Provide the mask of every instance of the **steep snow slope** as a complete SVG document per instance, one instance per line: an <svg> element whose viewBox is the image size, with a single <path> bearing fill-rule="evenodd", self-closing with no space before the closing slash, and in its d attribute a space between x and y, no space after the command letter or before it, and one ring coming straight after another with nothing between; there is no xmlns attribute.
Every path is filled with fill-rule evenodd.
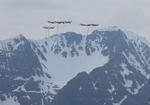
<svg viewBox="0 0 150 105"><path fill-rule="evenodd" d="M96 67L102 66L108 62L109 58L108 56L105 56L102 54L103 46L98 44L99 41L100 43L100 39L97 40L97 42L93 41L87 37L86 36L82 36L78 34L74 33L65 33L59 36L53 36L52 38L44 40L45 41L38 42L39 46L39 48L35 50L38 53L39 50L45 59L42 59L42 57L39 58L43 66L43 69L45 69L45 72L49 73L52 77L52 81L55 81L53 82L58 84L57 85L61 87L65 85L68 81L78 73L84 71L89 72Z"/></svg>

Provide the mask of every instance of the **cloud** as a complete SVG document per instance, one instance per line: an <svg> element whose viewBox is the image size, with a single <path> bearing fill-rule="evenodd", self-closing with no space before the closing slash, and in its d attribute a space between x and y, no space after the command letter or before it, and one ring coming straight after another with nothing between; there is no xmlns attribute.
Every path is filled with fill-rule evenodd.
<svg viewBox="0 0 150 105"><path fill-rule="evenodd" d="M28 37L37 38L45 37L41 35L45 33L41 28L43 25L47 25L47 20L72 20L73 24L70 26L65 26L61 28L61 32L68 31L72 31L85 32L85 30L80 27L79 24L88 22L89 24L90 22L97 23L95 22L100 23L100 25L108 26L109 25L117 25L123 28L128 29L132 31L137 32L141 34L148 34L150 33L149 29L150 25L150 16L149 12L150 8L150 0L0 0L0 18L1 16L0 25L0 38L4 38L21 33L26 34ZM33 34L28 34L28 33L32 33Z"/></svg>
<svg viewBox="0 0 150 105"><path fill-rule="evenodd" d="M40 8L38 9L51 8L58 8L62 6L62 4L61 6L62 2L58 2L58 0L0 0L0 6L4 8L15 8L13 9L17 8L16 9L26 8L35 9Z"/></svg>

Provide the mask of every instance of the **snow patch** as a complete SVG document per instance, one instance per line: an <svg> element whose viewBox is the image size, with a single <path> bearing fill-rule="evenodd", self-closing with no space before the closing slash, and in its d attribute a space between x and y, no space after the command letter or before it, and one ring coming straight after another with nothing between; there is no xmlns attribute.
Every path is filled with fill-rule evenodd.
<svg viewBox="0 0 150 105"><path fill-rule="evenodd" d="M101 28L97 30L100 31L116 31L120 30L120 28L116 26L109 26L105 27L107 26L101 26L103 27L99 27Z"/></svg>
<svg viewBox="0 0 150 105"><path fill-rule="evenodd" d="M109 93L111 93L112 94L115 90L114 84L113 86L111 83L111 88L108 89Z"/></svg>
<svg viewBox="0 0 150 105"><path fill-rule="evenodd" d="M1 101L0 99L0 105L20 105L19 102L18 102L16 97L6 97L6 100L5 101Z"/></svg>
<svg viewBox="0 0 150 105"><path fill-rule="evenodd" d="M121 101L117 103L113 103L113 105L120 105L126 100L127 96L124 96L122 100Z"/></svg>

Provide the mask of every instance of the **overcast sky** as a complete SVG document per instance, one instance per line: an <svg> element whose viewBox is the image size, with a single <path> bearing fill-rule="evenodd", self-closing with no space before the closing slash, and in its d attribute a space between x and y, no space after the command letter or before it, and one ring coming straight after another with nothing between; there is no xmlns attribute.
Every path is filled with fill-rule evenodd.
<svg viewBox="0 0 150 105"><path fill-rule="evenodd" d="M98 23L102 26L110 26L114 25L124 29L132 31L139 34L150 38L150 0L0 0L0 39L6 39L10 37L13 37L19 34L23 34L27 37L30 38L39 39L47 36L46 32L47 31L42 29L43 26L48 26L47 21L50 20L71 20L73 21L72 25L70 25L60 26L60 32L73 31L81 33L85 33L86 29L78 25L81 23ZM56 33L56 30L53 30L52 34Z"/></svg>

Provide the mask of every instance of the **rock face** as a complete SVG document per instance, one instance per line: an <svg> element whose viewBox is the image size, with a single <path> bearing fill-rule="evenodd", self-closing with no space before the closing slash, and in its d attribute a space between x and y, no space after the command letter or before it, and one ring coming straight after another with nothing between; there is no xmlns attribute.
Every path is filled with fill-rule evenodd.
<svg viewBox="0 0 150 105"><path fill-rule="evenodd" d="M150 46L149 42L142 38L130 32L124 31L116 27L109 27L111 28L102 29L93 31L90 35L86 36L79 34L71 32L64 33L52 36L52 37L40 40L35 41L27 39L24 36L20 35L18 37L0 42L0 104L7 105L76 105L150 105L150 96L148 92L150 91Z"/></svg>

